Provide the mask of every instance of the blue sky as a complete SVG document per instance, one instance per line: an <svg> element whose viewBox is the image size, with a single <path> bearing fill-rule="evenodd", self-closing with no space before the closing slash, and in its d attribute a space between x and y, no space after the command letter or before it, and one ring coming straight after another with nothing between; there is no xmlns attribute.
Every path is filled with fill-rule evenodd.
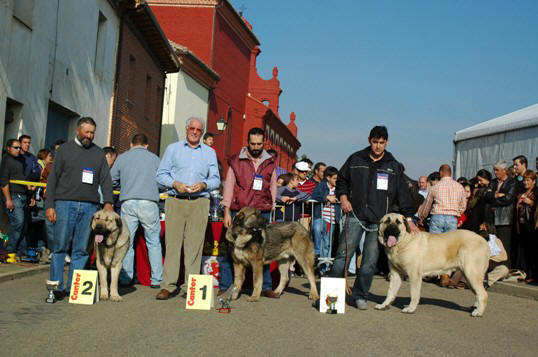
<svg viewBox="0 0 538 357"><path fill-rule="evenodd" d="M291 110L296 112L301 146L300 154L305 153L314 161L322 161L340 167L351 153L366 146L369 130L375 125L386 125L389 130L389 149L406 167L409 175L414 177L434 171L443 163L450 163L453 155L453 135L455 131L538 102L538 1L531 0L497 1L493 0L481 1L445 0L401 1L371 0L367 1L233 0L232 4L238 10L245 5L244 14L260 41L262 52L258 58L258 69L263 78L270 78L273 65L278 66L282 92L280 99L280 115L287 124Z"/></svg>

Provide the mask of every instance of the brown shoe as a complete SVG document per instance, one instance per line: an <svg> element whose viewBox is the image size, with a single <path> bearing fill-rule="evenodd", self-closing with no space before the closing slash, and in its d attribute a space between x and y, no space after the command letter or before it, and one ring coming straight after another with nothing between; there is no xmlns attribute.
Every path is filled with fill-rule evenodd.
<svg viewBox="0 0 538 357"><path fill-rule="evenodd" d="M164 289L161 289L157 295L156 294L156 299L159 300L168 300L171 294L168 290Z"/></svg>
<svg viewBox="0 0 538 357"><path fill-rule="evenodd" d="M276 293L272 290L261 291L261 296L271 298L279 298L280 296L280 295Z"/></svg>
<svg viewBox="0 0 538 357"><path fill-rule="evenodd" d="M442 274L440 278L440 286L443 287L447 287L449 285L450 281L450 279L448 275L446 274Z"/></svg>

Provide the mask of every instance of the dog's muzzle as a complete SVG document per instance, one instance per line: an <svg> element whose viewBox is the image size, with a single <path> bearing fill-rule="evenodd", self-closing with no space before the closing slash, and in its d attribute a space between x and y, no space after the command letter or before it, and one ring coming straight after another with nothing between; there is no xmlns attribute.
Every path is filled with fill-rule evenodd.
<svg viewBox="0 0 538 357"><path fill-rule="evenodd" d="M104 236L110 233L104 226L100 225L96 225L95 229L93 231L94 235L94 239L97 244L99 244L103 242L104 238Z"/></svg>
<svg viewBox="0 0 538 357"><path fill-rule="evenodd" d="M394 247L397 244L399 235L400 235L400 230L397 224L392 223L387 226L384 231L383 234L384 241L386 246L390 248Z"/></svg>

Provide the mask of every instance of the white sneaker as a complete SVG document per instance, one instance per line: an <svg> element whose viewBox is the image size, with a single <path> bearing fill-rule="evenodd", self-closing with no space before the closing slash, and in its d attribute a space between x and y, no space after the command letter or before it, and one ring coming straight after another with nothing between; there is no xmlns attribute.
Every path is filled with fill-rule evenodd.
<svg viewBox="0 0 538 357"><path fill-rule="evenodd" d="M65 262L66 264L70 264L71 260L71 257L68 255L66 255L65 258Z"/></svg>

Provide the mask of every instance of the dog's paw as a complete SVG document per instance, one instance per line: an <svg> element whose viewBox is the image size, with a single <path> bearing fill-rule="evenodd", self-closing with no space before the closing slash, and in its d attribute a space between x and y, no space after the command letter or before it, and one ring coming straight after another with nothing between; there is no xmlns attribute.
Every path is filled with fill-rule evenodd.
<svg viewBox="0 0 538 357"><path fill-rule="evenodd" d="M101 301L105 301L109 300L109 296L108 293L101 293L100 295L100 299Z"/></svg>
<svg viewBox="0 0 538 357"><path fill-rule="evenodd" d="M374 306L374 309L379 310L388 310L390 306L388 305L380 304L378 304Z"/></svg>
<svg viewBox="0 0 538 357"><path fill-rule="evenodd" d="M259 300L259 296L255 297L254 296L250 296L247 300L249 302L258 302Z"/></svg>
<svg viewBox="0 0 538 357"><path fill-rule="evenodd" d="M122 297L115 295L111 295L110 298L111 301L114 302L121 302L123 301Z"/></svg>
<svg viewBox="0 0 538 357"><path fill-rule="evenodd" d="M479 309L474 309L471 314L472 317L481 317L484 315L477 310Z"/></svg>
<svg viewBox="0 0 538 357"><path fill-rule="evenodd" d="M409 306L407 306L401 310L402 313L406 313L411 314L415 312L416 308L412 308Z"/></svg>
<svg viewBox="0 0 538 357"><path fill-rule="evenodd" d="M309 300L319 300L319 296L318 294L314 294L311 292L308 297Z"/></svg>

